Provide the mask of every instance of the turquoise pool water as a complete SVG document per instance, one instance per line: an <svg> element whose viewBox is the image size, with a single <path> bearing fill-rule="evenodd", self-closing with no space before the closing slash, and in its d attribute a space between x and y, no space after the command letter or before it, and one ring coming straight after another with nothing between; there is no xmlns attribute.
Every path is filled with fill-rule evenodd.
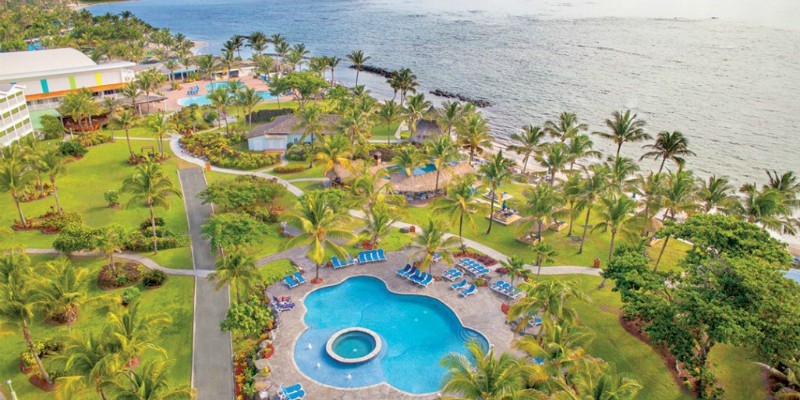
<svg viewBox="0 0 800 400"><path fill-rule="evenodd" d="M304 318L308 329L301 334L296 343L294 351L295 361L302 372L309 377L327 385L344 388L354 388L370 386L384 382L402 391L418 394L438 392L446 371L439 363L444 355L453 352L466 353L465 344L472 340L478 341L484 348L488 348L488 341L476 331L463 327L453 311L439 300L425 296L396 294L389 291L382 280L364 276L350 278L337 285L320 289L309 294L304 302L308 311ZM379 354L371 360L357 364L345 364L337 362L327 355L325 348L328 339L338 331L351 327L359 327L371 330L380 336L382 344ZM355 351L366 351L370 344L368 340L359 337L341 344Z"/></svg>
<svg viewBox="0 0 800 400"><path fill-rule="evenodd" d="M333 351L338 355L344 358L354 359L366 356L376 348L376 341L369 335L363 332L349 332L336 339L333 344Z"/></svg>
<svg viewBox="0 0 800 400"><path fill-rule="evenodd" d="M436 171L436 167L433 163L429 163L423 167L417 167L412 170L413 175L419 175L424 174L430 172ZM398 173L403 172L401 168L395 165L396 166L391 166L387 167L387 171L391 174L392 173Z"/></svg>
<svg viewBox="0 0 800 400"><path fill-rule="evenodd" d="M207 95L201 95L197 96L193 96L182 98L178 100L178 104L182 106L200 105L201 106L207 105L211 105L211 102ZM268 91L259 91L255 92L264 100L271 100L276 98L271 95Z"/></svg>
<svg viewBox="0 0 800 400"><path fill-rule="evenodd" d="M209 83L204 85L205 89L210 91L215 89L219 87L228 87L230 83L226 82L220 82L215 82ZM236 81L230 81L232 82L236 82L237 87L244 85L240 82Z"/></svg>

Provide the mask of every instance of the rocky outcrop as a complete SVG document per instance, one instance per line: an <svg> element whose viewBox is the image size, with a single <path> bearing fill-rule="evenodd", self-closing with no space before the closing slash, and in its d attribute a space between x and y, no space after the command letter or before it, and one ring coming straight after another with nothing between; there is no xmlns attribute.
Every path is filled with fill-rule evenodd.
<svg viewBox="0 0 800 400"><path fill-rule="evenodd" d="M475 98L471 98L460 94L454 93L439 89L436 89L429 92L434 95L442 97L449 98L457 99L464 102L468 102L474 104L475 106L483 108L491 106L491 102L487 100L483 99Z"/></svg>
<svg viewBox="0 0 800 400"><path fill-rule="evenodd" d="M387 70L379 67L369 65L365 65L361 67L361 71L375 74L380 75L386 78L390 78L393 75L394 71ZM356 68L355 65L350 65L349 68L354 69Z"/></svg>

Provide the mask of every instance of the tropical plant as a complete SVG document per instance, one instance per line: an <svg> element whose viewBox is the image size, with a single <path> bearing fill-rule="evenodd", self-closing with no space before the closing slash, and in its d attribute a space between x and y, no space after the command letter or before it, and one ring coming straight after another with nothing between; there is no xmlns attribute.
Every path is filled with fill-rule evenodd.
<svg viewBox="0 0 800 400"><path fill-rule="evenodd" d="M263 32L257 31L247 37L247 46L251 48L256 54L261 55L266 50L269 40Z"/></svg>
<svg viewBox="0 0 800 400"><path fill-rule="evenodd" d="M617 145L616 157L620 157L620 151L623 144L627 142L637 142L651 139L651 136L644 131L645 121L638 119L637 114L632 114L629 109L624 112L616 111L612 113L612 118L604 121L610 132L593 132L599 136L611 140Z"/></svg>
<svg viewBox="0 0 800 400"><path fill-rule="evenodd" d="M38 161L37 166L38 171L49 178L56 203L56 209L59 214L63 214L58 195L58 189L56 183L56 178L60 175L66 174L67 170L67 161L58 148L53 148L43 153L42 153Z"/></svg>
<svg viewBox="0 0 800 400"><path fill-rule="evenodd" d="M249 294L254 283L260 278L260 274L257 268L255 258L244 249L238 246L233 246L227 255L217 260L216 265L216 271L208 275L208 280L216 282L215 289L219 290L224 286L229 285L236 296L237 302L241 302L241 296L242 292Z"/></svg>
<svg viewBox="0 0 800 400"><path fill-rule="evenodd" d="M159 150L161 154L162 161L165 157L163 140L164 136L168 133L169 128L169 124L163 113L159 113L148 115L146 124L148 129L158 138L158 142Z"/></svg>
<svg viewBox="0 0 800 400"><path fill-rule="evenodd" d="M425 154L415 147L411 145L407 145L396 151L392 161L396 166L406 173L407 176L412 176L414 169L423 166L427 161Z"/></svg>
<svg viewBox="0 0 800 400"><path fill-rule="evenodd" d="M255 89L245 86L237 93L235 100L238 106L242 108L247 118L247 124L248 130L252 130L252 113L254 109L263 99Z"/></svg>
<svg viewBox="0 0 800 400"><path fill-rule="evenodd" d="M463 226L465 219L474 232L477 229L475 223L475 216L481 214L484 207L483 203L478 202L477 198L480 188L474 188L476 177L471 174L458 177L451 182L447 190L447 197L437 199L434 203L433 211L449 214L451 221L458 221L458 235L461 242L461 249L466 249L463 239Z"/></svg>
<svg viewBox="0 0 800 400"><path fill-rule="evenodd" d="M523 157L523 164L522 173L525 173L530 156L536 152L542 144L542 140L544 137L546 132L538 126L530 125L522 127L523 131L522 133L515 133L511 135L512 144L507 147L510 150Z"/></svg>
<svg viewBox="0 0 800 400"><path fill-rule="evenodd" d="M212 74L218 67L218 60L212 55L208 54L206 55L201 55L195 56L194 61L198 68L201 73L205 76L206 80L210 81Z"/></svg>
<svg viewBox="0 0 800 400"><path fill-rule="evenodd" d="M700 203L702 208L705 213L709 213L713 210L718 210L724 213L730 212L735 207L736 199L733 193L733 187L727 177L719 177L712 175L706 180L698 179L698 185L697 198Z"/></svg>
<svg viewBox="0 0 800 400"><path fill-rule="evenodd" d="M635 219L636 201L623 195L612 194L602 198L598 213L601 221L593 227L592 231L599 230L602 232L611 231L608 259L610 261L613 255L615 240L618 234L622 234L631 237L636 236L631 222Z"/></svg>
<svg viewBox="0 0 800 400"><path fill-rule="evenodd" d="M571 237L573 232L573 228L575 216L582 210L584 204L580 201L583 193L583 182L580 174L570 174L565 182L562 184L561 189L562 195L565 201L568 205L569 225L567 237Z"/></svg>
<svg viewBox="0 0 800 400"><path fill-rule="evenodd" d="M500 265L502 265L502 268L506 270L510 278L510 284L513 286L516 280L520 278L524 278L528 272L525 266L525 262L523 258L518 255L514 255L505 260L500 260Z"/></svg>
<svg viewBox="0 0 800 400"><path fill-rule="evenodd" d="M613 191L620 194L635 190L635 186L636 180L630 177L639 170L638 164L631 158L621 156L619 157L609 158L605 164L608 168L610 181L608 188Z"/></svg>
<svg viewBox="0 0 800 400"><path fill-rule="evenodd" d="M535 257L537 269L537 274L536 278L537 282L540 276L541 270L542 265L547 262L552 262L554 257L558 255L558 251L554 250L552 245L539 240L532 248Z"/></svg>
<svg viewBox="0 0 800 400"><path fill-rule="evenodd" d="M130 140L129 130L134 125L135 117L131 111L127 110L123 110L115 117L113 117L111 122L116 125L121 129L125 130L126 139L131 159L134 155Z"/></svg>
<svg viewBox="0 0 800 400"><path fill-rule="evenodd" d="M314 145L315 137L321 135L323 129L325 129L327 125L322 119L322 108L313 104L303 108L299 108L295 112L298 122L296 127L303 129L303 134L299 140L301 143L310 137L312 148ZM309 158L309 168L313 168L313 158Z"/></svg>
<svg viewBox="0 0 800 400"><path fill-rule="evenodd" d="M590 301L575 281L556 280L542 282L523 282L517 288L527 295L509 308L507 316L509 322L521 319L517 331L518 332L530 325L530 321L536 317L536 313L541 313L544 321L550 321L564 323L576 322L578 318L577 312L569 303L576 300ZM542 334L541 328L538 337Z"/></svg>
<svg viewBox="0 0 800 400"><path fill-rule="evenodd" d="M158 337L162 328L169 326L172 322L172 318L167 313L157 313L145 314L141 312L140 303L135 301L128 304L126 308L112 311L107 316L108 321L106 335L111 338L118 349L121 361L127 365L125 369L129 377L133 376L135 359L139 357L147 350L152 350L162 355L166 354L165 350L152 342Z"/></svg>
<svg viewBox="0 0 800 400"><path fill-rule="evenodd" d="M493 216L495 203L498 196L498 191L501 185L509 180L512 175L511 169L514 164L513 160L508 159L503 156L503 152L500 151L492 157L487 164L480 165L479 173L489 188L492 195L490 202L490 216ZM487 235L491 233L494 218L490 217L488 228L486 232Z"/></svg>
<svg viewBox="0 0 800 400"><path fill-rule="evenodd" d="M230 133L226 116L228 107L232 104L231 92L227 86L219 85L212 89L207 95L212 107L218 111L218 127L221 128L221 123L224 118L226 124L226 133Z"/></svg>
<svg viewBox="0 0 800 400"><path fill-rule="evenodd" d="M593 338L593 334L585 328L578 325L569 320L555 321L548 319L544 319L536 337L526 335L519 339L513 346L531 357L543 360L543 370L550 376L555 377L554 381L570 378L585 365L587 353L585 347L589 345ZM554 398L559 398L559 390L553 390Z"/></svg>
<svg viewBox="0 0 800 400"><path fill-rule="evenodd" d="M396 88L395 92L400 92L401 96L400 106L404 105L407 93L416 93L416 87L418 86L417 77L409 68L402 68L397 71L389 78L391 87Z"/></svg>
<svg viewBox="0 0 800 400"><path fill-rule="evenodd" d="M696 197L696 182L691 171L680 171L676 173L670 172L666 177L666 182L663 193L663 204L666 209L662 220L669 218L674 221L676 215L680 213L685 213L690 214L697 210ZM654 272L657 271L661 259L670 239L670 235L667 235L654 267Z"/></svg>
<svg viewBox="0 0 800 400"><path fill-rule="evenodd" d="M471 115L460 125L458 125L456 130L458 139L457 142L460 146L469 152L470 156L470 163L473 162L476 154L482 154L487 148L491 146L492 138L489 134L489 128L487 123L479 112Z"/></svg>
<svg viewBox="0 0 800 400"><path fill-rule="evenodd" d="M449 135L438 135L427 140L424 144L425 151L428 157L432 158L432 162L436 168L436 173L435 192L438 192L439 188L439 181L441 170L450 168L450 163L459 159L460 155L456 146Z"/></svg>
<svg viewBox="0 0 800 400"><path fill-rule="evenodd" d="M365 56L362 50L353 51L347 55L347 59L351 62L356 70L356 76L355 85L358 86L359 74L366 62L372 58L368 56Z"/></svg>
<svg viewBox="0 0 800 400"><path fill-rule="evenodd" d="M424 119L427 117L429 109L432 107L432 103L428 100L426 100L423 92L409 97L406 105L403 111L403 113L407 120L408 126L414 138L417 132L417 126L420 120Z"/></svg>
<svg viewBox="0 0 800 400"><path fill-rule="evenodd" d="M455 127L462 123L464 117L463 108L460 102L456 101L444 101L440 108L436 110L436 119L437 123L441 128L443 132L447 133L448 136L452 137L453 129Z"/></svg>
<svg viewBox="0 0 800 400"><path fill-rule="evenodd" d="M640 161L646 158L652 158L655 160L662 159L658 170L658 174L662 172L667 160L672 160L678 165L679 169L685 164L685 156L695 156L694 152L688 150L688 139L679 131L663 131L658 133L657 137L654 144L642 146L646 149L650 150L640 157Z"/></svg>
<svg viewBox="0 0 800 400"><path fill-rule="evenodd" d="M574 113L564 112L559 115L559 120L555 122L548 120L545 124L545 130L553 137L558 139L563 143L576 137L579 136L582 131L586 131L589 127L584 123L579 123L577 117Z"/></svg>
<svg viewBox="0 0 800 400"><path fill-rule="evenodd" d="M30 186L35 178L33 171L21 160L12 158L5 158L0 165L0 190L8 191L14 200L22 225L28 225L20 205L20 196L22 192Z"/></svg>
<svg viewBox="0 0 800 400"><path fill-rule="evenodd" d="M564 169L568 163L572 162L571 154L569 152L569 148L565 143L557 142L553 142L543 146L540 153L536 155L536 159L542 167L547 168L549 176L549 181L551 186L554 185L556 175Z"/></svg>
<svg viewBox="0 0 800 400"><path fill-rule="evenodd" d="M186 385L181 385L174 387L170 385L170 364L163 360L146 360L138 371L131 371L128 375L118 374L119 378L109 387L108 392L118 400L190 400L195 398L195 390Z"/></svg>
<svg viewBox="0 0 800 400"><path fill-rule="evenodd" d="M589 230L589 220L593 205L597 198L603 195L607 189L608 184L607 179L609 172L607 168L602 166L594 165L588 168L584 167L584 176L580 200L586 209L586 215L581 240L581 244L577 254L582 254L586 235Z"/></svg>
<svg viewBox="0 0 800 400"><path fill-rule="evenodd" d="M139 203L143 203L149 208L154 249L154 253L158 255L158 240L155 221L154 207L163 207L169 210L170 204L168 199L171 194L181 198L182 194L179 190L175 189L170 179L164 175L163 171L159 164L154 163L148 160L136 167L136 172L130 177L125 179L122 184L121 192L128 193L132 195L127 205L129 208L132 204Z"/></svg>
<svg viewBox="0 0 800 400"><path fill-rule="evenodd" d="M379 119L387 125L387 144L390 144L391 140L391 128L392 124L399 121L402 116L402 108L396 103L392 100L386 100L381 105L376 115Z"/></svg>
<svg viewBox="0 0 800 400"><path fill-rule="evenodd" d="M398 214L393 208L393 207L384 202L374 204L370 208L370 212L366 215L368 216L365 229L369 236L369 240L370 248L374 248L379 240L392 232L392 224L399 220Z"/></svg>
<svg viewBox="0 0 800 400"><path fill-rule="evenodd" d="M530 230L536 229L538 237L541 238L543 226L552 222L560 216L564 214L564 200L560 193L551 186L539 184L533 190L529 190L524 193L525 198L525 202L522 206L521 210L523 214L528 216L519 228L523 233Z"/></svg>
<svg viewBox="0 0 800 400"><path fill-rule="evenodd" d="M70 325L76 321L81 306L91 301L106 299L106 296L90 297L88 291L90 280L89 270L72 264L65 256L47 263L36 271L42 279L38 282L37 290L40 292L47 320Z"/></svg>
<svg viewBox="0 0 800 400"><path fill-rule="evenodd" d="M33 343L29 326L30 322L40 309L42 305L42 299L36 287L35 276L29 272L25 273L19 270L17 272L9 275L5 282L0 283L0 315L7 324L19 326L27 348L36 363L41 378L49 384L53 383L50 376L46 370Z"/></svg>
<svg viewBox="0 0 800 400"><path fill-rule="evenodd" d="M418 269L423 270L427 269L431 274L435 258L438 258L445 263L452 264L453 260L451 250L457 246L458 242L458 238L452 236L445 238L446 235L445 228L448 224L444 222L429 218L423 228L424 231L414 237L414 244L420 248L408 258L412 260L418 258Z"/></svg>
<svg viewBox="0 0 800 400"><path fill-rule="evenodd" d="M353 171L352 161L350 157L352 157L352 153L349 148L350 144L346 136L340 133L333 135L326 135L322 137L322 142L318 145L315 157L316 160L324 163L323 168L323 174L327 174L336 165L341 165Z"/></svg>
<svg viewBox="0 0 800 400"><path fill-rule="evenodd" d="M106 391L112 381L121 369L120 361L118 355L118 350L113 341L103 333L96 333L81 331L76 331L69 335L63 349L55 354L53 361L62 365L66 374L56 379L58 383L58 393L66 398L77 398L92 390L101 396L102 400L109 400Z"/></svg>
<svg viewBox="0 0 800 400"><path fill-rule="evenodd" d="M593 149L593 143L590 137L586 135L579 134L571 138L568 145L568 150L570 161L569 169L573 171L575 162L581 159L588 157L600 158L602 153Z"/></svg>
<svg viewBox="0 0 800 400"><path fill-rule="evenodd" d="M442 393L455 394L459 397L446 397L450 399L466 399L501 400L520 398L536 398L529 394L528 397L516 397L533 389L525 389L525 380L520 370L520 363L507 353L502 353L499 357L495 356L494 348L490 348L486 352L477 342L471 342L466 345L470 357L457 353L451 353L443 357L440 365L448 370L445 378ZM542 394L540 398L547 398Z"/></svg>

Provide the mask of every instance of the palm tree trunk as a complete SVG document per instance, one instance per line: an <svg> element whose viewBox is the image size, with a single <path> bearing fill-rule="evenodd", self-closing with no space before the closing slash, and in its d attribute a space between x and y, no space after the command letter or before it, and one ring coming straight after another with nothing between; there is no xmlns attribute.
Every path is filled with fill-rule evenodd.
<svg viewBox="0 0 800 400"><path fill-rule="evenodd" d="M493 189L493 194L490 205L490 220L488 228L486 234L490 234L492 228L493 222L493 212L496 195L495 189L494 191Z"/></svg>
<svg viewBox="0 0 800 400"><path fill-rule="evenodd" d="M573 232L573 225L575 214L574 206L574 202L570 202L570 206L569 208L570 212L569 231L568 229L567 237L571 237Z"/></svg>
<svg viewBox="0 0 800 400"><path fill-rule="evenodd" d="M460 237L462 251L466 251L466 245L465 247L463 236L462 234L463 228L464 210L462 210L460 215L459 222L459 239Z"/></svg>
<svg viewBox="0 0 800 400"><path fill-rule="evenodd" d="M108 400L106 395L103 389L99 389L98 391L101 396L102 399L104 400Z"/></svg>
<svg viewBox="0 0 800 400"><path fill-rule="evenodd" d="M657 259L653 270L654 274L656 272L663 255L668 243L670 236L668 235L665 239L664 243Z"/></svg>
<svg viewBox="0 0 800 400"><path fill-rule="evenodd" d="M54 196L56 203L57 210L59 214L63 214L62 208L61 208L59 199L58 194L58 190L56 186L55 178L53 177L50 178L54 195Z"/></svg>
<svg viewBox="0 0 800 400"><path fill-rule="evenodd" d="M609 252L607 264L610 263L613 253L616 232L612 230L611 234L611 238ZM598 287L599 289L603 289L605 285L607 278L604 276L602 281L601 282Z"/></svg>
<svg viewBox="0 0 800 400"><path fill-rule="evenodd" d="M542 257L540 256L538 257L537 258L537 273L536 280L538 281L539 279L542 266Z"/></svg>
<svg viewBox="0 0 800 400"><path fill-rule="evenodd" d="M28 348L35 360L40 373L42 377L48 384L52 384L52 381L49 375L45 369L40 358L38 354L35 350L30 336L30 332L26 321L23 319L21 323L23 334L26 344Z"/></svg>
<svg viewBox="0 0 800 400"><path fill-rule="evenodd" d="M666 157L663 157L661 162L660 167L658 171L658 173L659 175L662 171L665 165L666 159Z"/></svg>
<svg viewBox="0 0 800 400"><path fill-rule="evenodd" d="M529 157L529 155L525 155L527 156L524 158L522 174L525 174L528 161Z"/></svg>
<svg viewBox="0 0 800 400"><path fill-rule="evenodd" d="M27 222L21 209L21 205L18 197L16 193L17 192L13 193L12 193L18 212L20 219L20 220L23 225L27 224Z"/></svg>
<svg viewBox="0 0 800 400"><path fill-rule="evenodd" d="M154 212L152 204L150 204L149 207L151 219L151 223L153 238L154 254L158 254L157 239L156 230L156 226L155 221Z"/></svg>
<svg viewBox="0 0 800 400"><path fill-rule="evenodd" d="M317 262L316 266L315 277L315 282L319 282L319 271L321 266Z"/></svg>
<svg viewBox="0 0 800 400"><path fill-rule="evenodd" d="M355 82L355 86L358 86L358 82L359 76L360 68L356 68L357 73Z"/></svg>
<svg viewBox="0 0 800 400"><path fill-rule="evenodd" d="M440 171L437 167L437 171L435 185L435 193L438 192L439 183Z"/></svg>
<svg viewBox="0 0 800 400"><path fill-rule="evenodd" d="M161 159L163 160L165 156L164 149L163 139L163 135L160 135L159 138L159 143L161 154Z"/></svg>
<svg viewBox="0 0 800 400"><path fill-rule="evenodd" d="M582 254L582 252L584 245L585 239L588 229L588 223L590 215L591 209L591 204L588 204L583 233L579 250L577 254Z"/></svg>
<svg viewBox="0 0 800 400"><path fill-rule="evenodd" d="M621 149L623 143L621 141L618 145L618 147L616 153L616 158L619 158Z"/></svg>
<svg viewBox="0 0 800 400"><path fill-rule="evenodd" d="M127 143L129 150L131 158L132 157L134 156L134 153L133 153L130 139L129 134L129 128L126 128L125 131Z"/></svg>

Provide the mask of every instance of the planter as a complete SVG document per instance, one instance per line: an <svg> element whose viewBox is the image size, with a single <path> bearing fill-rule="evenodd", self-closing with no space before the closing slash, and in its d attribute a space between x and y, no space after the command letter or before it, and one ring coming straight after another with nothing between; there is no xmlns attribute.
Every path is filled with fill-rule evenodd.
<svg viewBox="0 0 800 400"><path fill-rule="evenodd" d="M312 278L310 282L313 284L319 284L323 282L323 279L321 278L314 278L313 280Z"/></svg>
<svg viewBox="0 0 800 400"><path fill-rule="evenodd" d="M56 390L56 383L48 383L43 379L37 375L33 375L27 380L33 385L45 392L52 392Z"/></svg>
<svg viewBox="0 0 800 400"><path fill-rule="evenodd" d="M23 360L20 357L19 362L19 368L22 374L27 374L31 373L34 369L34 367L33 365L29 366L26 366Z"/></svg>

